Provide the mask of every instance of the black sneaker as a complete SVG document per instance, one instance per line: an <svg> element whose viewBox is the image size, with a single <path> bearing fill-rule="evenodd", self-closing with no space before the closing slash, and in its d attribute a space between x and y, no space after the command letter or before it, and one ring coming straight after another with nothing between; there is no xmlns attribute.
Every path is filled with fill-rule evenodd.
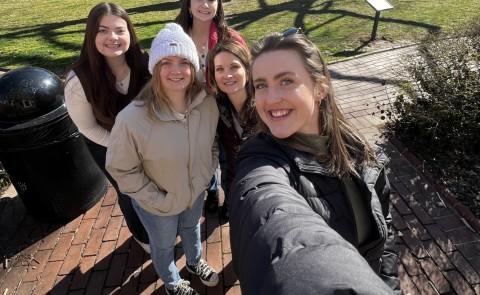
<svg viewBox="0 0 480 295"><path fill-rule="evenodd" d="M176 286L175 286L174 290L169 290L169 289L165 287L166 293L169 295L199 295L199 293L197 291L190 287L190 282L186 280L180 279Z"/></svg>
<svg viewBox="0 0 480 295"><path fill-rule="evenodd" d="M206 261L204 259L200 259L197 265L189 265L187 262L186 267L187 271L191 273L192 274L197 275L204 285L211 287L218 285L219 279L218 275L212 267L208 265Z"/></svg>
<svg viewBox="0 0 480 295"><path fill-rule="evenodd" d="M216 213L218 209L219 195L218 189L214 191L207 191L207 197L205 203L205 208L208 213Z"/></svg>

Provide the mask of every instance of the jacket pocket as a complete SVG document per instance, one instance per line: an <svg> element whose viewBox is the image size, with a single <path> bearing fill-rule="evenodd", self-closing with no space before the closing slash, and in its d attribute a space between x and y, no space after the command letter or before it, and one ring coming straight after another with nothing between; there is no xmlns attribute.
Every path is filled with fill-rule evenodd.
<svg viewBox="0 0 480 295"><path fill-rule="evenodd" d="M137 201L141 207L153 214L158 214L163 215L168 213L172 211L173 207L174 207L175 195L172 193L167 192L163 197L161 196L153 196L147 200Z"/></svg>

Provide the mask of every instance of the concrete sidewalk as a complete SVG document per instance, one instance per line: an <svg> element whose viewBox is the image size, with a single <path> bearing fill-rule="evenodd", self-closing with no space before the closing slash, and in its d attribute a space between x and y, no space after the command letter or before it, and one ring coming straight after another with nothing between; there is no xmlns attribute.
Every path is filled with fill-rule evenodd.
<svg viewBox="0 0 480 295"><path fill-rule="evenodd" d="M389 175L393 189L392 210L395 228L398 234L397 244L401 259L399 269L404 294L480 294L480 234L452 206L458 207L419 171L414 158L395 145L382 139L379 131L384 123L379 114L395 96L394 77L393 72L401 56L413 52L413 46L374 53L329 65L331 71L338 100L348 119L372 141L385 148L391 159ZM18 197L4 197L0 199L0 249L8 259L0 269L0 295L15 294L132 294L164 294L163 283L156 276L149 258L132 239L117 203L114 192L111 188L100 202L88 211L66 225L53 225L36 221L27 213ZM221 282L216 288L204 288L196 278L192 280L193 286L203 294L241 294L232 266L228 224L220 224L218 215L205 215L202 219L202 237L205 254L209 263L220 272ZM177 248L178 264L186 278L185 259L180 248Z"/></svg>

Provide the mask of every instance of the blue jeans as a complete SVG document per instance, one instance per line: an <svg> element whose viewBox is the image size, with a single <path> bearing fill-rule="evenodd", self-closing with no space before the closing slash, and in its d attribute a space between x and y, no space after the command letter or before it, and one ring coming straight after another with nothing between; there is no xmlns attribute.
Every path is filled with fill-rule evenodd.
<svg viewBox="0 0 480 295"><path fill-rule="evenodd" d="M180 279L180 275L175 263L174 252L174 248L177 234L177 230L181 238L184 252L186 256L186 260L189 265L193 265L197 264L201 257L202 247L201 241L200 224L199 222L202 212L204 200L204 192L196 200L191 208L185 210L178 215L168 216L159 216L142 209L134 199L132 203L134 208L147 231L150 240L151 256L154 267L157 273L168 289L173 290Z"/></svg>

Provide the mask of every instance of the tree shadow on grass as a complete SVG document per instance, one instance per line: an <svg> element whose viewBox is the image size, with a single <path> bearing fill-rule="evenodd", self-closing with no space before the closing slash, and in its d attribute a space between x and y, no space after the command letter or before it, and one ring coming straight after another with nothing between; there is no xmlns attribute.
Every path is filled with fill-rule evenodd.
<svg viewBox="0 0 480 295"><path fill-rule="evenodd" d="M238 13L233 13L228 16L228 23L238 30L244 29L258 20L277 13L293 12L295 16L292 25L304 28L307 35L311 32L343 18L348 17L367 20L371 20L373 25L374 15L367 15L342 9L333 9L333 0L321 2L315 6L315 0L295 1L290 1L277 4L269 4L264 0L258 0L259 8L255 10ZM85 24L86 18L73 20L25 27L11 28L11 32L0 35L1 42L6 42L34 36L39 37L54 48L69 52L79 52L81 45L60 40L59 36L74 34L81 34L83 30L76 29L66 32L60 32L60 30L73 26ZM12 64L25 64L44 67L59 73L63 73L67 67L76 58L57 58L54 53L43 55L39 54L33 55L6 53L2 53L0 66L5 68ZM156 4L141 6L127 9L128 13L132 15L156 11L173 11L180 7L179 1L173 1ZM394 18L381 17L379 21L426 29L425 30L431 32L439 31L441 27L426 23ZM325 21L305 29L305 19L306 15L323 15L332 17ZM352 51L337 52L335 56L340 57L351 56L361 52L366 43ZM156 21L135 24L136 28L155 26L174 20L160 20ZM153 37L140 38L140 43L143 48L148 48ZM291 25L285 24L285 28Z"/></svg>
<svg viewBox="0 0 480 295"><path fill-rule="evenodd" d="M64 57L60 58L56 57L54 53L50 54L44 54L46 55L34 54L29 55L27 54L16 54L0 59L0 68L6 71L12 62L19 64L23 64L28 65L35 66L47 69L62 77L63 77L68 69L76 58L68 57Z"/></svg>
<svg viewBox="0 0 480 295"><path fill-rule="evenodd" d="M42 39L45 43L64 51L80 53L81 44L72 43L60 40L60 37L67 35L83 34L85 29L74 29L67 31L63 31L69 27L73 27L86 24L86 17L80 19L50 23L39 25L11 28L9 32L4 34L0 34L0 40L5 43L23 38L38 37ZM7 68L12 64L22 64L43 67L48 69L58 74L63 74L77 57L71 57L61 58L55 57L55 52L50 52L43 54L27 54L9 53L1 52L0 67ZM129 15L142 14L142 13L158 11L170 11L180 8L180 2L174 1L126 9ZM136 30L143 27L155 26L174 20L160 20L151 22L137 23L134 24ZM153 38L147 38L139 39L142 48L148 48Z"/></svg>
<svg viewBox="0 0 480 295"><path fill-rule="evenodd" d="M372 40L369 40L365 41L361 41L361 43L359 46L352 50L344 50L340 52L335 53L331 56L338 57L349 57L357 55L361 53L363 53L363 49L369 45L373 42Z"/></svg>
<svg viewBox="0 0 480 295"><path fill-rule="evenodd" d="M235 29L240 30L244 29L255 22L270 15L287 11L295 13L295 18L292 25L296 27L303 27L306 34L319 28L346 17L368 20L372 20L372 26L375 17L373 11L371 16L343 9L334 9L332 0L323 2L315 6L315 0L297 1L289 1L273 5L267 4L265 0L258 0L260 8L256 10L229 15L228 21ZM439 26L421 22L392 18L381 17L379 21L383 22L392 23L414 27L422 28L429 32L436 32L440 30ZM307 15L331 15L331 18L323 22L306 29L304 20ZM362 47L367 46L362 44Z"/></svg>

